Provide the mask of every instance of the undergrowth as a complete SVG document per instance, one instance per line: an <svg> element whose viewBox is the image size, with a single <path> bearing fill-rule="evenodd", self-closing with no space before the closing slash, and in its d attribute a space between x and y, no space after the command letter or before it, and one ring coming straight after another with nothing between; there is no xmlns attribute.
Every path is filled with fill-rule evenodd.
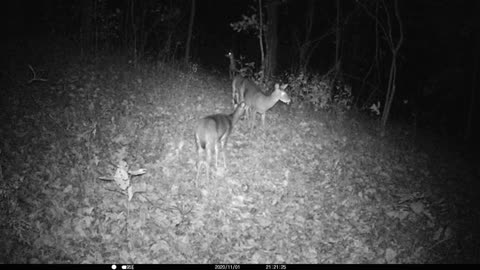
<svg viewBox="0 0 480 270"><path fill-rule="evenodd" d="M415 145L415 139L393 129L384 139L371 129L372 124L353 114L335 114L312 108L279 104L267 113L266 127L258 127L251 134L242 120L234 129L228 147L227 170L218 170L210 181L204 178L197 189L194 185L196 154L193 139L193 127L196 119L214 113L231 113L231 83L222 77L212 75L197 65L185 67L155 62L143 62L134 68L124 56L89 58L79 56L47 65L32 64L49 81L26 84L27 79L12 72L3 82L6 87L2 95L0 173L1 218L0 249L7 251L1 254L0 261L10 263L386 263L478 262L477 210L470 205L471 192L460 183L473 180L461 161L453 167L446 155L442 162ZM146 174L131 178L134 192L131 199L112 182L103 181L98 178L113 175L120 161L126 161L131 170L145 168ZM300 91L292 85L290 91Z"/></svg>

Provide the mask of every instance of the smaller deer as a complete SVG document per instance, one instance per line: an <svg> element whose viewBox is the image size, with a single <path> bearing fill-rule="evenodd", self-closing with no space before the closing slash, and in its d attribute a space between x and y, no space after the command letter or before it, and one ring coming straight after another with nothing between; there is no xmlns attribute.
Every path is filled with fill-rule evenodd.
<svg viewBox="0 0 480 270"><path fill-rule="evenodd" d="M241 102L245 101L244 100L244 93L239 91L245 89L241 87L243 83L243 82L247 79L240 75L236 75L232 82L232 103L235 109Z"/></svg>
<svg viewBox="0 0 480 270"><path fill-rule="evenodd" d="M225 56L230 59L229 72L229 78L231 79L235 78L233 77L240 71L237 68L237 64L235 58L234 59L234 54L232 52L228 52Z"/></svg>
<svg viewBox="0 0 480 270"><path fill-rule="evenodd" d="M228 115L224 114L218 114L207 116L199 120L198 120L195 132L195 139L198 156L197 169L197 173L195 181L195 185L197 186L197 182L200 174L202 165L206 166L207 181L209 178L209 170L211 159L211 154L214 149L215 153L215 167L218 168L218 156L219 148L221 148L223 157L224 169L226 166L225 149L230 135L233 129L233 127L238 121L245 111L246 107L245 103L241 103L234 111L234 112ZM202 161L202 154L206 150L206 161Z"/></svg>
<svg viewBox="0 0 480 270"><path fill-rule="evenodd" d="M246 117L249 121L249 125L251 130L254 128L256 115L258 112L261 116L262 122L263 127L265 123L265 117L266 111L273 107L279 100L287 104L289 104L291 100L287 93L284 91L288 85L286 84L281 86L277 83L275 86L275 90L268 96L263 93L258 85L257 85L252 81L248 79L244 79L240 86L239 95L245 103L247 107L246 112Z"/></svg>

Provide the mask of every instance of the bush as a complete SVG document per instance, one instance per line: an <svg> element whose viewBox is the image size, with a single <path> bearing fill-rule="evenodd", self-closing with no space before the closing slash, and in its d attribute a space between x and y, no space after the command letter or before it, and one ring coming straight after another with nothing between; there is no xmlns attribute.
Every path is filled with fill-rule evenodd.
<svg viewBox="0 0 480 270"><path fill-rule="evenodd" d="M289 86L291 98L296 102L303 102L308 104L316 111L320 110L331 111L337 114L342 114L349 110L350 110L353 99L351 90L351 86L338 79L336 79L332 84L333 76L314 74L300 73L298 74L287 74L286 76Z"/></svg>

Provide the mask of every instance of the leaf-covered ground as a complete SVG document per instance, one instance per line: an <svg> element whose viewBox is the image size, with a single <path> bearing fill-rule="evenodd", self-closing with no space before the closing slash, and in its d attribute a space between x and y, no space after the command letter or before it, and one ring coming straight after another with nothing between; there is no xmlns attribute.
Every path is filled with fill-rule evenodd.
<svg viewBox="0 0 480 270"><path fill-rule="evenodd" d="M203 173L198 187L194 186L196 155L192 130L196 119L214 113L231 113L231 84L226 78L197 68L179 69L163 64L141 64L136 70L122 57L85 61L72 61L48 68L48 82L23 83L9 72L3 79L1 126L1 221L0 261L12 263L119 263L388 263L479 262L479 212L476 206L478 174L469 164L447 148L431 149L420 139L393 129L382 139L370 123L350 114L342 118L323 112L312 112L295 104L288 106L279 103L267 114L265 127L249 131L244 120L235 127L228 144L227 169L214 170L209 182ZM98 180L102 176L112 176L120 160L125 160L132 170L145 168L148 173L132 178L134 194L132 200L112 182Z"/></svg>

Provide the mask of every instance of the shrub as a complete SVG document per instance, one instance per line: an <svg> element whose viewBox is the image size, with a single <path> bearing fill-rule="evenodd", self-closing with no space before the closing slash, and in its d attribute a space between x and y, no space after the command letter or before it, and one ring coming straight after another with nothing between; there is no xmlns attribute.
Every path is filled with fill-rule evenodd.
<svg viewBox="0 0 480 270"><path fill-rule="evenodd" d="M291 98L296 102L303 102L308 104L316 111L320 110L331 111L337 114L342 114L349 110L350 110L353 99L351 88L352 87L341 80L337 79L334 82L334 77L327 75L301 73L297 74L287 74L286 76L289 86Z"/></svg>

